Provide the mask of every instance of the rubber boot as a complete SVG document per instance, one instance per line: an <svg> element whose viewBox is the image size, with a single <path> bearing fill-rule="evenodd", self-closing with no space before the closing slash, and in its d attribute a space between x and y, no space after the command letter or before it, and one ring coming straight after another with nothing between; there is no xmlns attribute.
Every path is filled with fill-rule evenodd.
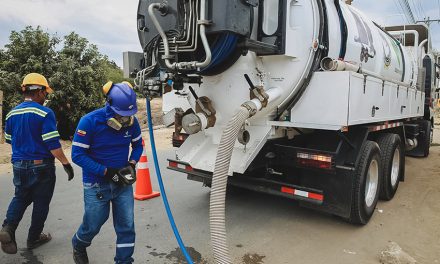
<svg viewBox="0 0 440 264"><path fill-rule="evenodd" d="M33 241L27 240L27 247L29 250L34 249L48 242L52 239L51 235L48 233L47 235L43 233L41 233L38 239Z"/></svg>
<svg viewBox="0 0 440 264"><path fill-rule="evenodd" d="M4 226L3 226L0 232L0 239L1 247L2 251L8 254L16 254L17 252L17 246L15 238L15 233L16 227L14 227L10 225L6 225Z"/></svg>
<svg viewBox="0 0 440 264"><path fill-rule="evenodd" d="M74 248L73 249L73 257L75 264L89 264L89 261L86 249L82 250L78 250Z"/></svg>

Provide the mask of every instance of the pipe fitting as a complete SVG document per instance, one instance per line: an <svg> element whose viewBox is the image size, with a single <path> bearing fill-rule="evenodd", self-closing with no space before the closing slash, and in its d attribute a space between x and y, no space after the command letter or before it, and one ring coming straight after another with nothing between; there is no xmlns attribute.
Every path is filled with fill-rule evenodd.
<svg viewBox="0 0 440 264"><path fill-rule="evenodd" d="M241 105L242 107L246 108L249 113L249 117L251 117L257 113L257 111L261 109L261 103L257 100L259 99L254 99L250 101L248 101L246 102ZM257 103L258 101L258 103L260 107L258 107Z"/></svg>

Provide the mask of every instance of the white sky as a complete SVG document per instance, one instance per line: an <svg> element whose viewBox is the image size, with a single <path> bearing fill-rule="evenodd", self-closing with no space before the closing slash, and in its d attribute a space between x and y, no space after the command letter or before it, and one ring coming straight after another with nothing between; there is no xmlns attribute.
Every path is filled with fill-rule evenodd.
<svg viewBox="0 0 440 264"><path fill-rule="evenodd" d="M138 0L109 0L105 1L89 0L0 0L0 47L7 43L9 35L12 30L20 31L27 25L35 26L40 25L45 30L61 37L73 31L88 39L92 43L97 44L101 52L107 55L119 65L122 66L122 51L140 51L140 46L137 35L136 26L136 19ZM381 25L403 24L404 18L397 0L354 0L353 4ZM435 19L440 19L439 0L408 0L412 6L416 21L426 16ZM440 51L440 27L439 23L433 23L431 27L433 31L433 47Z"/></svg>

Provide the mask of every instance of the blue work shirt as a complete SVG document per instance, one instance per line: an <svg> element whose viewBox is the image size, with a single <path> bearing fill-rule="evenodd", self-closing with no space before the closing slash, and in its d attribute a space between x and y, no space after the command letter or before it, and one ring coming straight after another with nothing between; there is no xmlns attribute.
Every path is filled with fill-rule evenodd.
<svg viewBox="0 0 440 264"><path fill-rule="evenodd" d="M50 151L61 147L59 140L59 134L56 127L56 122L54 112L50 109L35 102L31 101L25 101L14 108L6 115L5 124L5 136L6 142L12 145L12 162L23 160L38 160L54 158Z"/></svg>
<svg viewBox="0 0 440 264"><path fill-rule="evenodd" d="M107 120L115 115L108 105L87 114L81 118L75 133L72 145L72 161L83 168L83 183L100 183L104 182L104 173L106 168L121 168L128 165L128 161L133 160L138 162L143 151L141 130L136 117L133 125L125 128L118 131L107 125ZM132 151L129 158L129 149L131 143Z"/></svg>

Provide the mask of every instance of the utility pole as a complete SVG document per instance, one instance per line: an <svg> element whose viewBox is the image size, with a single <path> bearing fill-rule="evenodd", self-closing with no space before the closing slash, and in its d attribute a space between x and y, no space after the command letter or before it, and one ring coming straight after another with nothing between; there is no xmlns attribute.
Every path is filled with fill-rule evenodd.
<svg viewBox="0 0 440 264"><path fill-rule="evenodd" d="M415 22L418 23L422 23L422 22L427 24L428 28L432 22L436 22L440 23L440 19L431 19L428 17L429 18L424 20L418 21Z"/></svg>

